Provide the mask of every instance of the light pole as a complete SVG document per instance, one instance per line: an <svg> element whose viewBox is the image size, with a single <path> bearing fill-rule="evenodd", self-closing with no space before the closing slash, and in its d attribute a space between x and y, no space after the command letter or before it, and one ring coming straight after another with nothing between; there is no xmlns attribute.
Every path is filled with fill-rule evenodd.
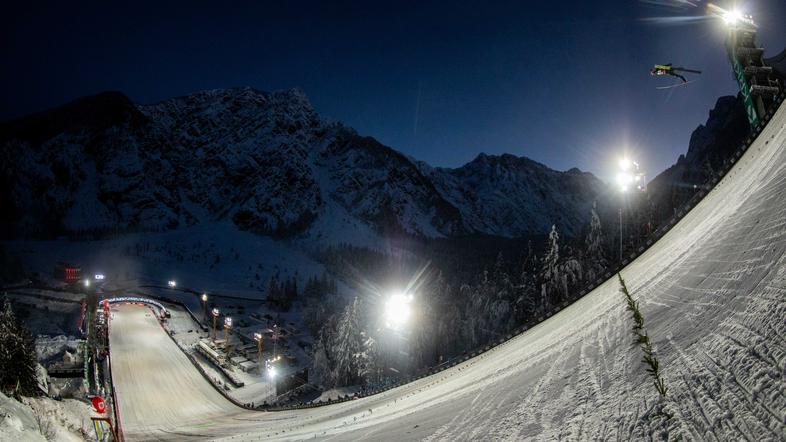
<svg viewBox="0 0 786 442"><path fill-rule="evenodd" d="M262 360L263 340L263 334L261 333L254 333L254 339L257 343L258 351L258 367L261 373L262 369L261 358Z"/></svg>
<svg viewBox="0 0 786 442"><path fill-rule="evenodd" d="M229 357L230 352L229 337L229 332L232 327L232 318L230 317L226 317L224 323L224 331L225 345L225 349L227 356L228 359Z"/></svg>
<svg viewBox="0 0 786 442"><path fill-rule="evenodd" d="M201 300L203 308L203 320L207 320L208 313L207 308L207 303L208 297L206 293L201 294Z"/></svg>
<svg viewBox="0 0 786 442"><path fill-rule="evenodd" d="M622 238L623 238L622 215L623 206L623 202L621 201L619 209L619 229L620 227L619 234L619 261L622 262L623 250L623 242ZM624 199L624 194L623 197Z"/></svg>
<svg viewBox="0 0 786 442"><path fill-rule="evenodd" d="M619 261L622 262L623 258L623 211L625 200L625 195L631 187L641 191L645 191L645 173L641 171L637 162L623 157L619 162L619 172L617 176L617 181L621 195L619 214Z"/></svg>
<svg viewBox="0 0 786 442"><path fill-rule="evenodd" d="M217 317L218 317L220 313L218 308L213 308L211 313L213 318L212 321L212 339L214 344L215 344L216 338L216 325Z"/></svg>
<svg viewBox="0 0 786 442"><path fill-rule="evenodd" d="M401 354L407 354L408 352L402 350L407 340L405 337L407 327L405 327L411 320L412 314L413 294L406 291L398 291L390 294L384 304L383 319L388 331L386 340L390 349L392 349L395 356L390 365L390 371L399 374L404 370L404 365L409 366L410 364L406 358L402 360Z"/></svg>
<svg viewBox="0 0 786 442"><path fill-rule="evenodd" d="M272 337L274 345L273 354L273 360L277 359L276 358L277 348L277 341L280 335L279 330L276 324L274 324L272 330Z"/></svg>

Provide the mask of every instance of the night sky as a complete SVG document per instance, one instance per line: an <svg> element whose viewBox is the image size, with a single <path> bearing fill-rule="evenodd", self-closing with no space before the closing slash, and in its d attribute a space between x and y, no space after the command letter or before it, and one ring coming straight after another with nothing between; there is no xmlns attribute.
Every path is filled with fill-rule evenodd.
<svg viewBox="0 0 786 442"><path fill-rule="evenodd" d="M104 90L121 90L137 103L150 103L199 90L249 85L262 90L302 88L323 117L340 120L398 150L438 166L459 166L481 153L524 155L561 171L575 166L609 179L615 159L628 150L653 177L686 151L691 131L705 120L717 97L737 92L725 52L722 27L718 20L697 20L705 11L704 1L690 0L700 7L668 8L656 3L684 4L687 0L656 0L512 2L466 2L452 6L422 1L408 2L186 2L177 7L166 2L61 2L6 10L2 18L1 120L6 120ZM759 23L759 43L771 57L786 46L786 1L760 0L741 4ZM654 63L669 63L704 70L695 83L667 91L654 89L671 81L650 76L648 70Z"/></svg>

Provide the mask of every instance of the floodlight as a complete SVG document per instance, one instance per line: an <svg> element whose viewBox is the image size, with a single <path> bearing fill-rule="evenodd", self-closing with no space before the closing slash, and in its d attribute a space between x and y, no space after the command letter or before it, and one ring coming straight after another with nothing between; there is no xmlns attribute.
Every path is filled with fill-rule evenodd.
<svg viewBox="0 0 786 442"><path fill-rule="evenodd" d="M389 298L385 304L385 319L388 326L393 327L397 327L402 325L407 322L411 314L411 303L413 298L411 294L407 295L400 293L396 293L389 297Z"/></svg>

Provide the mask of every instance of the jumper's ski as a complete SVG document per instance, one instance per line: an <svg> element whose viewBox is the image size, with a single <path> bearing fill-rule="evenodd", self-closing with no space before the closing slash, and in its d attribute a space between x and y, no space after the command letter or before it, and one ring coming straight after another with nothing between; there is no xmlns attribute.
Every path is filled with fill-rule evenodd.
<svg viewBox="0 0 786 442"><path fill-rule="evenodd" d="M665 89L669 89L685 85L693 82L695 80L689 80L691 81L682 82L667 86L661 86L655 88L661 90Z"/></svg>

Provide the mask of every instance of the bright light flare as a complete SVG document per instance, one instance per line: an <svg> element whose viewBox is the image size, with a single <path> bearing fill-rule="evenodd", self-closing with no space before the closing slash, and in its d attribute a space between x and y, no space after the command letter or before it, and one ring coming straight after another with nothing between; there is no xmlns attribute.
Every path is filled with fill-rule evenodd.
<svg viewBox="0 0 786 442"><path fill-rule="evenodd" d="M743 20L743 14L736 10L731 10L725 12L722 18L728 24L733 25Z"/></svg>
<svg viewBox="0 0 786 442"><path fill-rule="evenodd" d="M95 274L94 277L95 280L104 280L105 278L106 277L102 274L98 273L99 274Z"/></svg>
<svg viewBox="0 0 786 442"><path fill-rule="evenodd" d="M212 316L217 317L219 316L220 312L218 308L213 308L211 312Z"/></svg>
<svg viewBox="0 0 786 442"><path fill-rule="evenodd" d="M171 288L175 288L177 284L175 280L169 280L168 282L168 286Z"/></svg>
<svg viewBox="0 0 786 442"><path fill-rule="evenodd" d="M277 373L277 372L275 368L276 367L270 366L267 371L268 377L272 379L276 377Z"/></svg>
<svg viewBox="0 0 786 442"><path fill-rule="evenodd" d="M728 27L739 27L740 25L744 25L755 28L756 26L751 16L736 9L728 10L714 4L710 3L707 6L709 15L721 18Z"/></svg>
<svg viewBox="0 0 786 442"><path fill-rule="evenodd" d="M626 158L621 158L619 161L619 166L621 170L626 171L633 165L632 161Z"/></svg>
<svg viewBox="0 0 786 442"><path fill-rule="evenodd" d="M84 282L83 281L85 287L88 288L90 285L90 281L89 279L85 279Z"/></svg>
<svg viewBox="0 0 786 442"><path fill-rule="evenodd" d="M628 173L624 172L620 172L617 176L617 183L622 187L627 186L633 182L634 180L634 176Z"/></svg>
<svg viewBox="0 0 786 442"><path fill-rule="evenodd" d="M208 298L207 294L203 293L201 296L201 301L203 302L207 302Z"/></svg>
<svg viewBox="0 0 786 442"><path fill-rule="evenodd" d="M385 319L387 326L395 328L399 327L406 323L411 315L411 303L414 297L410 294L406 295L402 293L398 293L391 296L390 297L385 304Z"/></svg>

